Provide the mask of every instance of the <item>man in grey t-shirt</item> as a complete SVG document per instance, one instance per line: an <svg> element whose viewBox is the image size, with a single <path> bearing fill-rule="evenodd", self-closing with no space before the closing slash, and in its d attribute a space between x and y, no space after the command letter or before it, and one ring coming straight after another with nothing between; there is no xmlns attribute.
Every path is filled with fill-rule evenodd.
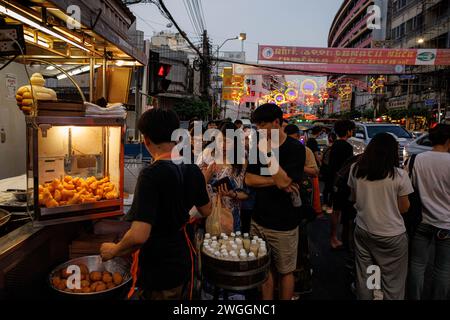
<svg viewBox="0 0 450 320"><path fill-rule="evenodd" d="M422 222L418 227L412 241L410 260L410 274L408 286L409 298L416 300L423 299L423 287L425 270L428 264L430 245L435 244L435 251L431 284L431 299L445 300L450 298L450 180L450 125L440 124L430 131L429 138L433 146L432 151L418 155L413 166L413 182L420 195L423 217Z"/></svg>

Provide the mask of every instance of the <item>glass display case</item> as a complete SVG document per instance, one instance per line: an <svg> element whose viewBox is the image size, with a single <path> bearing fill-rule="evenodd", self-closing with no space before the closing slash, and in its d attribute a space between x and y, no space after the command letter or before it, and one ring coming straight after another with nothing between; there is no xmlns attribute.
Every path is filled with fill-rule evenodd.
<svg viewBox="0 0 450 320"><path fill-rule="evenodd" d="M125 133L125 123L123 119L115 118L71 117L41 117L27 117L27 169L28 187L33 195L34 219L42 223L51 222L64 222L94 219L123 214L124 145Z"/></svg>

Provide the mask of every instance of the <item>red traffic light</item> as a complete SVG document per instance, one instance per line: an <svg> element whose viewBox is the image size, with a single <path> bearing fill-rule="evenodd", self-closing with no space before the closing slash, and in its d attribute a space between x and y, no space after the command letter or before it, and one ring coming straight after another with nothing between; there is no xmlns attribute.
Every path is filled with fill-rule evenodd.
<svg viewBox="0 0 450 320"><path fill-rule="evenodd" d="M171 65L165 64L160 64L158 69L158 73L157 73L159 77L165 77L169 74L171 67Z"/></svg>

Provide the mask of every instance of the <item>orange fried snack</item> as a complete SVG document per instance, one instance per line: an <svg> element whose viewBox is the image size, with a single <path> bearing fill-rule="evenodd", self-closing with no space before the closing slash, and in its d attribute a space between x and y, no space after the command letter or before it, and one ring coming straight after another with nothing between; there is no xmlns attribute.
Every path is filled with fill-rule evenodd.
<svg viewBox="0 0 450 320"><path fill-rule="evenodd" d="M39 205L49 208L60 206L95 202L103 200L110 200L118 198L119 194L115 185L111 182L109 177L105 177L100 180L92 176L86 179L78 177L65 176L62 180L58 179L54 179L52 182L39 185Z"/></svg>

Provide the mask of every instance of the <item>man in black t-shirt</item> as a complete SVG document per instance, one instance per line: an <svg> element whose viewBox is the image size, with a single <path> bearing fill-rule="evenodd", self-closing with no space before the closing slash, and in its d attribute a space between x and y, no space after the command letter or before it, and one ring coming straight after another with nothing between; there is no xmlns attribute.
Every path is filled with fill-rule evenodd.
<svg viewBox="0 0 450 320"><path fill-rule="evenodd" d="M355 126L354 122L349 120L340 120L335 123L335 132L338 138L333 144L330 151L329 162L331 181L335 182L337 174L339 171L349 159L353 157L353 148L351 144L346 141L351 137L352 137ZM349 200L344 196L335 190L333 190L332 202L333 204L333 212L331 222L331 234L330 243L331 247L335 249L342 246L342 242L337 239L337 227L339 223L341 212L349 207Z"/></svg>
<svg viewBox="0 0 450 320"><path fill-rule="evenodd" d="M180 127L177 115L172 111L167 111L159 109L153 109L144 113L139 122L139 129L144 136L144 143L155 161L150 166L143 169L138 178L133 203L127 217L132 223L131 228L119 243L106 243L101 246L101 255L104 260L108 260L118 256L128 255L140 248L138 285L141 290L141 297L145 299L181 299L185 287L189 279L192 261L190 260L189 247L183 228L189 220L189 210L195 205L202 216L208 216L211 212L211 204L206 189L206 184L202 173L196 165L177 165L171 159L171 153L175 143L171 141L172 132Z"/></svg>
<svg viewBox="0 0 450 320"><path fill-rule="evenodd" d="M316 161L317 164L320 168L321 164L321 160L322 162L319 145L317 141L317 139L322 132L322 128L320 126L316 126L311 129L311 135L308 139L306 145L312 151L313 151Z"/></svg>
<svg viewBox="0 0 450 320"><path fill-rule="evenodd" d="M256 192L256 200L251 227L251 233L265 239L271 249L273 268L279 275L280 283L280 299L289 300L293 297L294 285L294 279L293 272L296 268L298 240L298 229L300 217L298 203L296 208L292 199L300 197L298 191L302 179L305 161L305 148L299 141L287 136L282 128L283 114L280 108L273 104L265 104L256 109L253 115L253 122L257 124L258 129L267 130L267 138L271 140L271 130L277 130L279 136L278 159L272 155L277 153L264 147L265 143L260 144L260 149L258 162L249 164L245 179L247 185L254 188ZM268 280L263 285L262 291L264 300L273 299L274 277L271 270ZM269 150L272 156L267 156ZM269 164L265 167L262 163ZM264 139L264 133L260 138ZM270 159L270 163L266 160ZM266 173L264 169L268 169Z"/></svg>

